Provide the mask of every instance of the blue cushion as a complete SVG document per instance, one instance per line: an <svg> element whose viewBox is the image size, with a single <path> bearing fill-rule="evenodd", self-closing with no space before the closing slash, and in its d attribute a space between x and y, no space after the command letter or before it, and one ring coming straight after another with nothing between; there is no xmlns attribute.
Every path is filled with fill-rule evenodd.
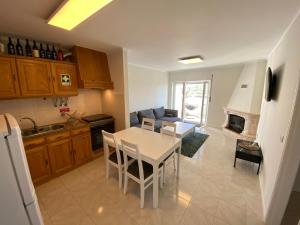
<svg viewBox="0 0 300 225"><path fill-rule="evenodd" d="M149 110L143 110L138 112L138 117L140 122L142 123L143 118L148 118L155 119L155 116L152 109L147 109Z"/></svg>
<svg viewBox="0 0 300 225"><path fill-rule="evenodd" d="M164 107L160 107L160 108L153 109L156 119L158 119L162 117L164 117L165 113L165 111Z"/></svg>
<svg viewBox="0 0 300 225"><path fill-rule="evenodd" d="M136 112L132 112L131 114L130 112L130 126L134 126L138 124L139 124L139 120Z"/></svg>

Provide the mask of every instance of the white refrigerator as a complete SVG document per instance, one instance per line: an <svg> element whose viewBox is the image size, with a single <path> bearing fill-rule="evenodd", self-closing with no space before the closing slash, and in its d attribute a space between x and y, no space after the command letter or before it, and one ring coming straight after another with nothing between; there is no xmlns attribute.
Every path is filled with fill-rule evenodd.
<svg viewBox="0 0 300 225"><path fill-rule="evenodd" d="M34 188L29 171L28 165L25 153L20 129L15 118L8 114L0 115L0 225L43 225L43 220L40 211Z"/></svg>

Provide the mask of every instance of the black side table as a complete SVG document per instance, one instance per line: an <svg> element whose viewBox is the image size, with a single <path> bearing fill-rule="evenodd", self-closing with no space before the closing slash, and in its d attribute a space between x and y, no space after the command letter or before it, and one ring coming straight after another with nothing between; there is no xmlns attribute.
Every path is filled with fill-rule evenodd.
<svg viewBox="0 0 300 225"><path fill-rule="evenodd" d="M259 148L260 149L256 151L248 150L239 146L240 141L241 142L254 143L252 142L239 139L237 139L235 156L234 165L234 169L235 167L237 158L252 162L257 163L259 164L257 172L258 175L259 173L259 172L261 164L263 157L261 149Z"/></svg>

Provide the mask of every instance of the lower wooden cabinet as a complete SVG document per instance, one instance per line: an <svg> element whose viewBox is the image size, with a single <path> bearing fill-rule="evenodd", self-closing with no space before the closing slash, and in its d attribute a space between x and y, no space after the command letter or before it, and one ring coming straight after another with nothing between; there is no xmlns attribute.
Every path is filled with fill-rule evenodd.
<svg viewBox="0 0 300 225"><path fill-rule="evenodd" d="M85 133L80 135L72 137L72 145L74 153L74 162L76 165L80 165L91 160L92 157L91 152L91 140L90 133Z"/></svg>
<svg viewBox="0 0 300 225"><path fill-rule="evenodd" d="M26 155L29 168L33 182L36 183L44 181L50 178L51 174L51 171L49 159L47 148L48 147L44 145L44 146L35 147L28 150L26 150Z"/></svg>
<svg viewBox="0 0 300 225"><path fill-rule="evenodd" d="M62 173L69 170L73 167L73 153L70 139L66 139L60 141L49 144L48 145L48 149L51 163L52 171L55 175L56 174Z"/></svg>
<svg viewBox="0 0 300 225"><path fill-rule="evenodd" d="M23 140L29 168L33 182L36 184L42 183L50 179L73 169L93 159L92 153L91 138L90 134L89 127L82 127L82 128L71 130L71 132L65 131L45 136L32 138Z"/></svg>

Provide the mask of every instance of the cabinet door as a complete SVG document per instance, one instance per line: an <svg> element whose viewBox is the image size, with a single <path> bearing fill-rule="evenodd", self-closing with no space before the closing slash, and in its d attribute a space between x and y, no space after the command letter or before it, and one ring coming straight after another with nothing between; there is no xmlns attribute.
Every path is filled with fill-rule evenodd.
<svg viewBox="0 0 300 225"><path fill-rule="evenodd" d="M27 161L29 166L31 177L34 183L37 183L48 179L51 175L51 169L49 163L49 158L47 148L47 146L43 145L45 146L36 147L31 149L27 149L26 152Z"/></svg>
<svg viewBox="0 0 300 225"><path fill-rule="evenodd" d="M69 139L65 139L54 143L48 144L48 148L52 170L53 173L56 174L62 173L72 168L73 164L73 154L71 146L71 142Z"/></svg>
<svg viewBox="0 0 300 225"><path fill-rule="evenodd" d="M17 73L16 69L15 58L5 57L0 57L0 78L1 82L0 89L0 97L1 99L17 97L20 96L19 83L17 77Z"/></svg>
<svg viewBox="0 0 300 225"><path fill-rule="evenodd" d="M17 59L17 66L19 77L21 92L22 96L49 96L53 94L53 87L52 83L50 63L48 62L41 61L37 60L33 60Z"/></svg>
<svg viewBox="0 0 300 225"><path fill-rule="evenodd" d="M74 154L75 164L78 165L82 164L88 161L92 158L91 139L90 132L75 136L72 139L72 143Z"/></svg>
<svg viewBox="0 0 300 225"><path fill-rule="evenodd" d="M53 81L54 89L54 94L59 96L66 95L76 95L78 94L77 87L77 75L76 66L73 64L59 63L52 63L51 66L52 70L52 74L54 82Z"/></svg>

